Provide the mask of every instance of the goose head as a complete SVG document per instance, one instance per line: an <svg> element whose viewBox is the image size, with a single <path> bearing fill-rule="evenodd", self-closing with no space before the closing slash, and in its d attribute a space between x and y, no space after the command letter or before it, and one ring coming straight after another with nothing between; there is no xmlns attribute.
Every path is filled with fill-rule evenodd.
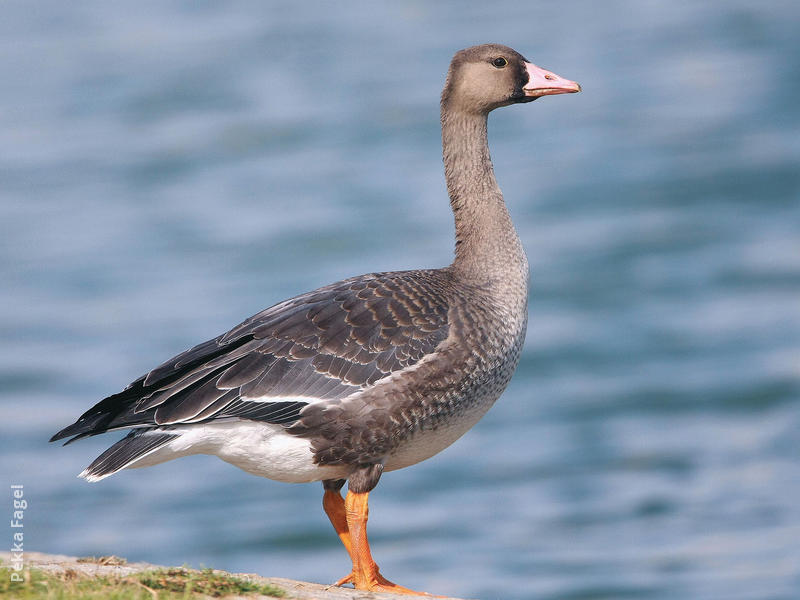
<svg viewBox="0 0 800 600"><path fill-rule="evenodd" d="M579 84L535 65L513 49L500 44L485 44L468 48L456 53L451 63L442 96L442 105L451 110L485 114L496 108L516 103L527 103L543 96L578 92L582 90Z"/></svg>

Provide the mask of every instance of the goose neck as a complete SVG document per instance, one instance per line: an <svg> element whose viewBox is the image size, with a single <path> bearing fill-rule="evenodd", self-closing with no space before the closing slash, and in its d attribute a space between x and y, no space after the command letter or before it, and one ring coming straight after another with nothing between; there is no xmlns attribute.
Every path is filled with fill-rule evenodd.
<svg viewBox="0 0 800 600"><path fill-rule="evenodd" d="M456 246L454 265L457 269L494 278L503 273L524 271L527 277L527 261L495 178L488 146L486 114L451 111L443 103L441 116L442 124L443 152L446 183L455 220Z"/></svg>

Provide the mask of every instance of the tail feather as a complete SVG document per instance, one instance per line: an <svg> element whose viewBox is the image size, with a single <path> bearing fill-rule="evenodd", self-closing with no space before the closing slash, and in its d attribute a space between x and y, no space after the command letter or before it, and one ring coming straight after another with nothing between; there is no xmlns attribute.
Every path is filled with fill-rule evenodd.
<svg viewBox="0 0 800 600"><path fill-rule="evenodd" d="M150 454L167 443L181 435L177 433L170 433L153 429L137 429L110 447L99 456L85 469L78 475L90 482L98 481L115 473Z"/></svg>

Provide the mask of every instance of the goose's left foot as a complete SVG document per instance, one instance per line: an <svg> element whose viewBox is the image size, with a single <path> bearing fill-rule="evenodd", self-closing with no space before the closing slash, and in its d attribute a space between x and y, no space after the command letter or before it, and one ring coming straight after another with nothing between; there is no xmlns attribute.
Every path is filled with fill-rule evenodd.
<svg viewBox="0 0 800 600"><path fill-rule="evenodd" d="M380 592L388 592L401 594L430 596L430 594L409 589L394 583L385 578L380 574L377 566L373 562L374 570L362 571L357 577L354 571L345 577L337 581L334 585L338 586L342 586L349 583L354 585L355 589Z"/></svg>
<svg viewBox="0 0 800 600"><path fill-rule="evenodd" d="M353 568L350 574L336 582L337 587L350 583L358 590L376 591L415 595L431 595L424 592L415 591L396 584L383 577L372 557L366 533L366 527L368 516L368 492L360 493L348 492L344 501L337 491L326 489L324 504L326 511L340 538L351 557Z"/></svg>

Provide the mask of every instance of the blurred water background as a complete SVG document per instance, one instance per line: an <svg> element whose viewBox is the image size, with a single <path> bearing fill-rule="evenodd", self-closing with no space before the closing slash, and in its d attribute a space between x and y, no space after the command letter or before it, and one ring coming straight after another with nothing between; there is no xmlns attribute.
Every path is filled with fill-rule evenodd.
<svg viewBox="0 0 800 600"><path fill-rule="evenodd" d="M497 111L489 121L496 172L529 255L532 271L529 334L521 365L509 389L484 420L452 448L424 464L385 476L373 495L370 525L375 555L388 577L414 588L467 597L514 599L781 599L800 598L800 5L795 2L585 1L579 2L402 3L176 2L3 2L0 29L0 460L2 481L26 486L25 549L211 567L328 582L348 572L349 562L321 509L321 485L286 485L252 477L212 457L194 457L88 484L74 476L119 435L109 435L61 448L46 439L95 402L173 354L221 332L278 300L340 278L368 271L443 266L452 260L452 226L440 159L438 97L452 52L475 43L502 42L584 87L584 92Z"/></svg>

